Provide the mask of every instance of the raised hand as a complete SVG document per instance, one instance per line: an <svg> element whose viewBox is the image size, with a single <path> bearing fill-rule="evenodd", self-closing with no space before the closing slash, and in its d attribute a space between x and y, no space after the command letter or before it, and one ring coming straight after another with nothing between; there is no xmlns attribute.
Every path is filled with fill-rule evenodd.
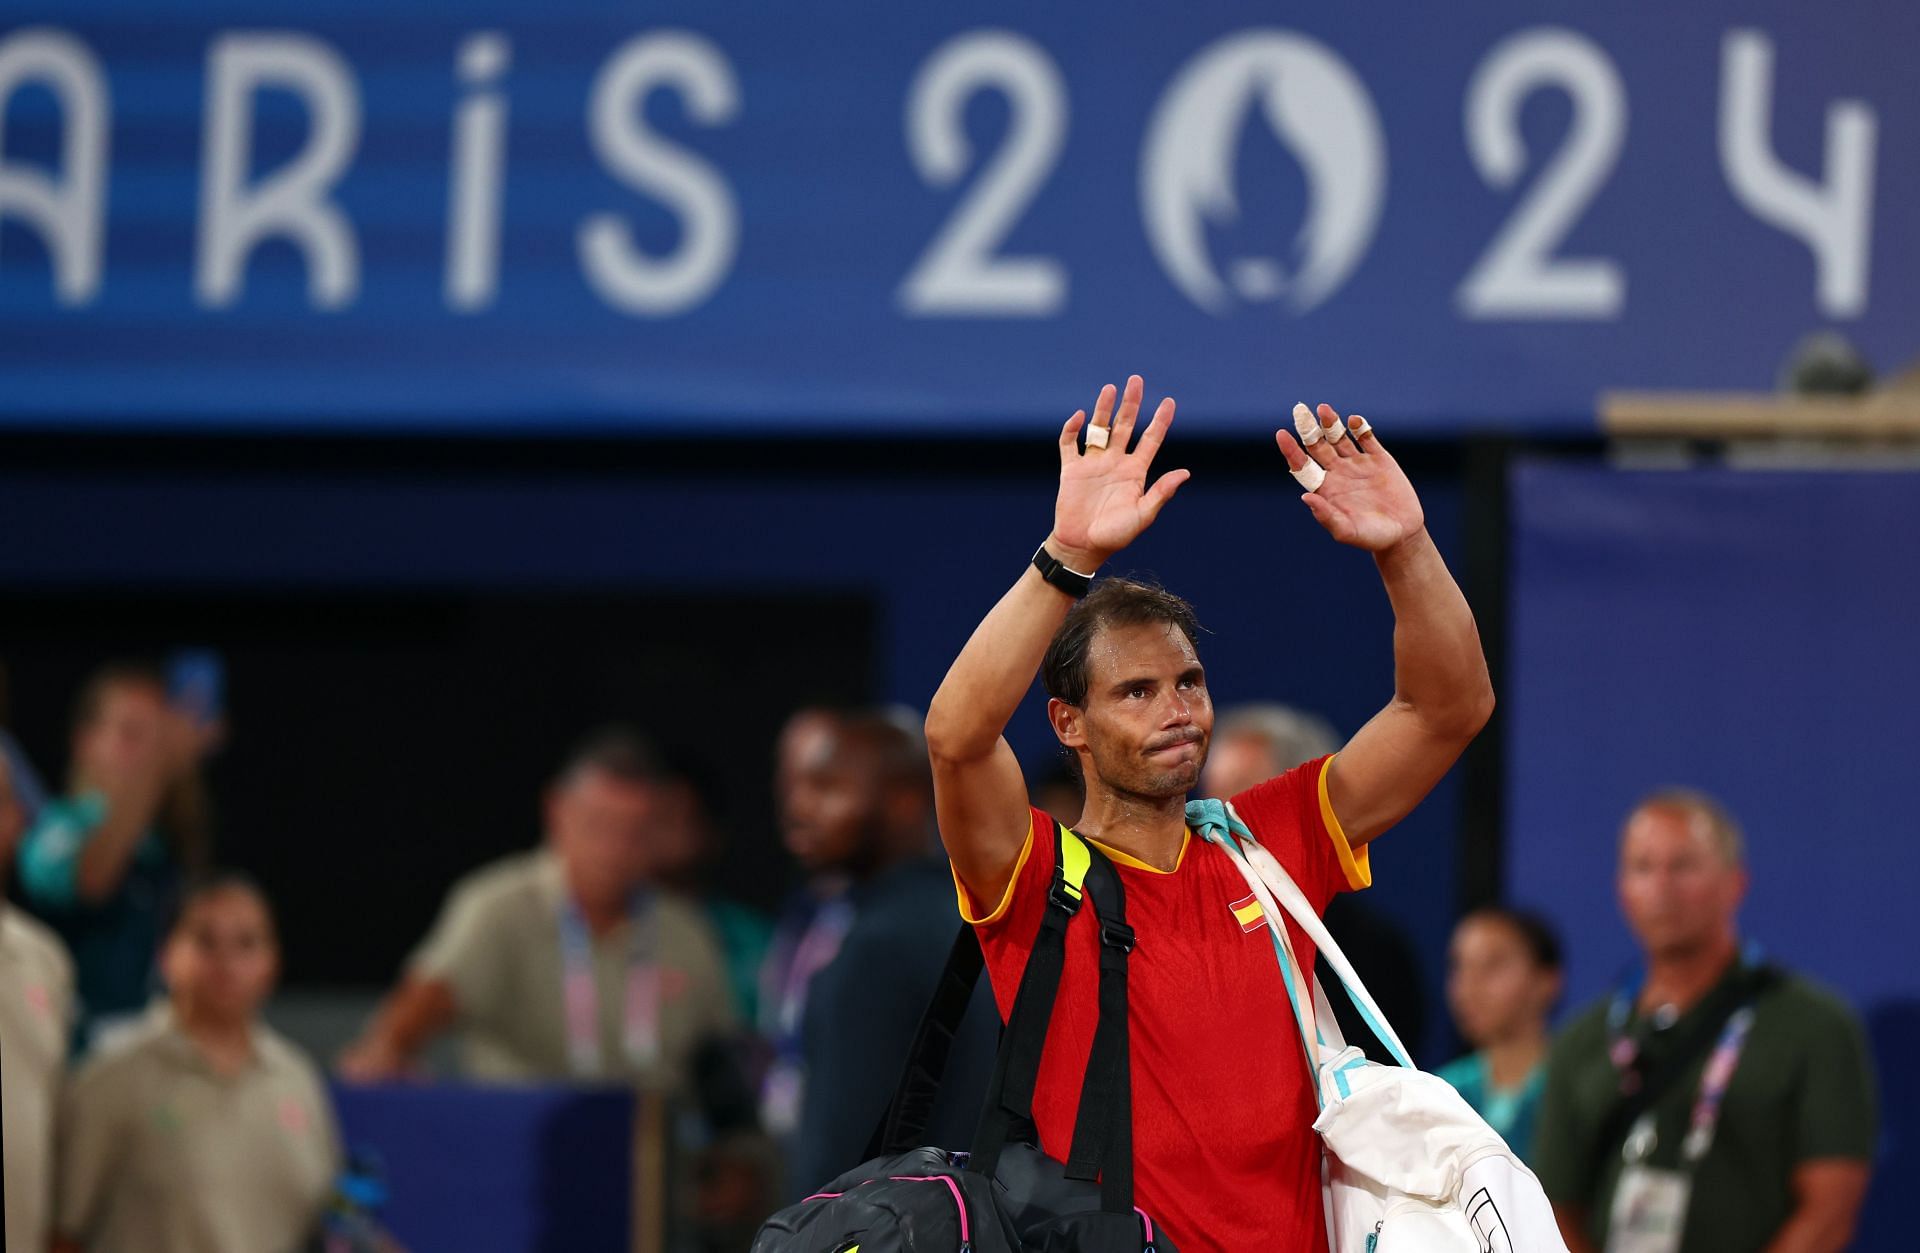
<svg viewBox="0 0 1920 1253"><path fill-rule="evenodd" d="M1424 514L1415 489L1363 417L1355 415L1347 419L1347 429L1337 441L1332 434L1341 431L1339 415L1330 405L1320 404L1316 417L1321 437L1305 448L1291 431L1276 431L1276 441L1291 470L1303 470L1311 460L1325 472L1321 484L1301 497L1315 518L1338 541L1379 554L1424 529Z"/></svg>
<svg viewBox="0 0 1920 1253"><path fill-rule="evenodd" d="M1084 411L1076 411L1063 427L1059 439L1061 470L1054 529L1047 545L1057 559L1081 573L1089 573L1145 530L1190 474L1184 469L1168 471L1147 487L1147 475L1174 416L1175 403L1171 397L1163 400L1133 448L1129 449L1142 399L1143 379L1131 376L1115 410L1116 389L1110 384L1101 390L1089 425ZM1085 451L1080 448L1080 434L1084 426L1088 433Z"/></svg>

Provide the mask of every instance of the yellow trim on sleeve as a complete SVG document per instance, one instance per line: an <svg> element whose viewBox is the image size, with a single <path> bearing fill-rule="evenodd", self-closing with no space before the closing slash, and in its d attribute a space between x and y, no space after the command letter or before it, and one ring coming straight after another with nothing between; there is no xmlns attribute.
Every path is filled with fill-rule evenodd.
<svg viewBox="0 0 1920 1253"><path fill-rule="evenodd" d="M1035 842L1033 815L1030 808L1028 833L1002 897L993 911L984 917L974 917L975 909L969 892L960 879L957 870L950 867L953 875L959 913L963 920L971 925L982 926L997 922L1006 914L1012 902L1015 890Z"/></svg>
<svg viewBox="0 0 1920 1253"><path fill-rule="evenodd" d="M1317 791L1322 821L1334 844L1337 857L1350 889L1357 891L1371 886L1372 878L1368 848L1364 846L1356 854L1333 809L1328 790L1328 776L1336 755L1327 757L1319 773Z"/></svg>

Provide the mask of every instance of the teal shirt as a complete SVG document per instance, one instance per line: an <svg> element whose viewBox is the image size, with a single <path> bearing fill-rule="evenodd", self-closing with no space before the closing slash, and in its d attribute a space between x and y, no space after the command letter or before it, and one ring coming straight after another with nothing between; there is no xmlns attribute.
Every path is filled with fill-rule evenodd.
<svg viewBox="0 0 1920 1253"><path fill-rule="evenodd" d="M154 967L162 926L178 885L178 871L166 845L152 829L142 835L121 884L111 896L95 904L81 901L77 884L78 864L84 848L107 815L105 798L95 793L47 801L23 840L17 856L20 885L28 904L63 938L73 957L82 1042L96 1020L144 1011L155 989Z"/></svg>
<svg viewBox="0 0 1920 1253"><path fill-rule="evenodd" d="M1453 1086L1524 1162L1530 1160L1533 1154L1535 1132L1545 1084L1544 1060L1533 1067L1521 1085L1506 1090L1493 1087L1486 1058L1481 1052L1463 1056L1436 1072Z"/></svg>
<svg viewBox="0 0 1920 1253"><path fill-rule="evenodd" d="M724 898L712 897L704 902L708 920L719 938L735 1003L745 1023L757 1022L760 971L771 943L774 925L766 916L755 910Z"/></svg>

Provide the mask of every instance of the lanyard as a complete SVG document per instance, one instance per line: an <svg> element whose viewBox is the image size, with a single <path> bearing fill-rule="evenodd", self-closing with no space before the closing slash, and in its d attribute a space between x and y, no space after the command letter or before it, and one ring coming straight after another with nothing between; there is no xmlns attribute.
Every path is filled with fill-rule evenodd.
<svg viewBox="0 0 1920 1253"><path fill-rule="evenodd" d="M659 1054L660 972L657 962L657 917L650 894L641 891L634 896L629 912L622 1043L626 1063L637 1070L654 1064ZM592 942L585 920L572 899L564 899L559 918L568 1051L571 1070L580 1077L600 1076L606 1069L599 1032L599 998Z"/></svg>
<svg viewBox="0 0 1920 1253"><path fill-rule="evenodd" d="M797 1060L802 1052L802 1028L810 984L815 976L836 958L854 920L854 906L844 893L821 904L794 946L781 976L773 999L772 1036L777 1055L786 1060Z"/></svg>
<svg viewBox="0 0 1920 1253"><path fill-rule="evenodd" d="M1741 1058L1754 1021L1755 1011L1751 999L1729 1017L1703 1070L1682 1147L1683 1162L1691 1168L1703 1158L1711 1146L1724 1097ZM1609 1056L1619 1076L1623 1090L1630 1094L1639 1082L1638 1063L1643 1043L1626 1030L1642 980L1635 978L1617 992L1608 1010ZM1626 1142L1625 1151L1630 1161L1643 1159L1651 1153L1656 1139L1651 1109L1639 1119ZM1758 949L1750 947L1742 952L1740 969L1752 969L1759 961Z"/></svg>

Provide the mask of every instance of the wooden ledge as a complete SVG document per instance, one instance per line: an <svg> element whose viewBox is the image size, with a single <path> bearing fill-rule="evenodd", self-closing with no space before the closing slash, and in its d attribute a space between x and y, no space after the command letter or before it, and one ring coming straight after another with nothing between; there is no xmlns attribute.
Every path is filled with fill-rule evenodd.
<svg viewBox="0 0 1920 1253"><path fill-rule="evenodd" d="M1920 394L1904 388L1857 397L1804 397L1754 393L1681 392L1613 392L1602 394L1599 407L1600 428L1609 437L1713 440L1779 438L1843 441L1920 441Z"/></svg>

